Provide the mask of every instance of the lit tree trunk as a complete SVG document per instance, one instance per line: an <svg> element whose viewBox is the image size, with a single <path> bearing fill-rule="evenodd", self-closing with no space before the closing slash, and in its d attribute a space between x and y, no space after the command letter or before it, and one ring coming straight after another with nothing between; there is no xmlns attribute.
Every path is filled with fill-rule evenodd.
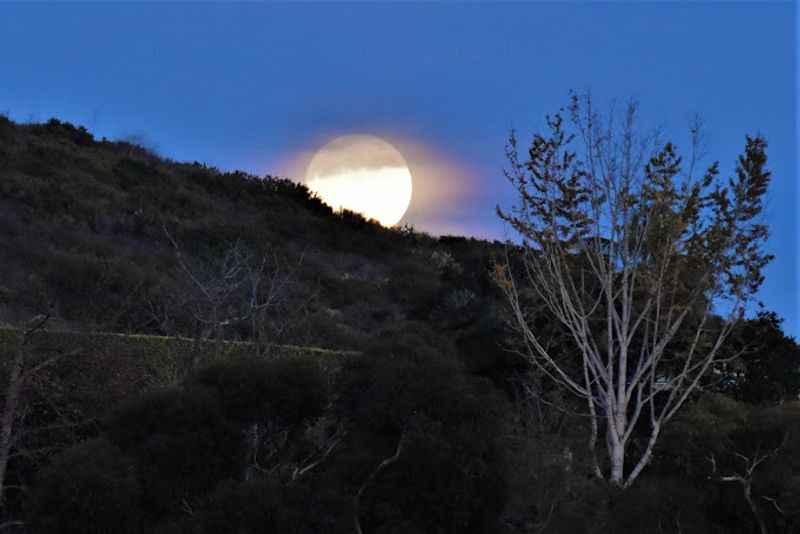
<svg viewBox="0 0 800 534"><path fill-rule="evenodd" d="M610 452L609 456L610 462L610 480L613 484L620 485L624 484L624 474L625 448L618 438L612 437L610 445Z"/></svg>

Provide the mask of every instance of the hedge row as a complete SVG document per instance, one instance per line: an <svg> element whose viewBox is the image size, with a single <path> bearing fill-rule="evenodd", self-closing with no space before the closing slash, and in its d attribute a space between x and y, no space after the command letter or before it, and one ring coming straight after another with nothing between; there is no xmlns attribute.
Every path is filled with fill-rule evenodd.
<svg viewBox="0 0 800 534"><path fill-rule="evenodd" d="M177 384L192 371L218 360L248 355L253 351L252 343L229 341L219 343L195 340L190 338L93 332L89 333L41 330L30 338L30 357L34 360L44 359L52 355L77 350L77 354L61 360L55 365L48 368L43 380L59 382L62 386L85 391L85 395L77 395L87 400L92 399L104 404L149 389ZM360 354L354 351L336 351L313 347L275 345L269 352L269 357L313 356L326 373L332 374L346 357ZM19 340L20 330L10 327L0 327L0 366L10 358Z"/></svg>

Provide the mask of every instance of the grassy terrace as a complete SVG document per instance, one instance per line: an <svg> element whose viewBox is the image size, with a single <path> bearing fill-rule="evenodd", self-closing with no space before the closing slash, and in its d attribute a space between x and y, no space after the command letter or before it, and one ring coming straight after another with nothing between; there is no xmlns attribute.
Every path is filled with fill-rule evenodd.
<svg viewBox="0 0 800 534"><path fill-rule="evenodd" d="M176 350L187 354L197 350L209 351L217 348L217 341L199 341L193 338L177 336L162 336L108 332L91 332L57 331L43 329L35 334L37 346L61 347L67 350L77 347L104 347L125 348L125 352L131 351L136 354L146 351L151 352L171 353ZM324 356L340 356L357 355L360 351L332 350L319 347L288 345L273 345L276 354L288 354L297 353ZM244 355L252 347L252 343L247 341L221 341L224 354ZM0 350L7 351L15 342L20 329L7 326L0 326Z"/></svg>
<svg viewBox="0 0 800 534"><path fill-rule="evenodd" d="M178 382L191 370L220 358L228 358L246 355L252 351L252 343L244 341L201 341L190 338L101 332L84 332L40 330L34 334L30 342L32 359L36 360L51 355L80 349L78 354L62 360L48 372L50 378L72 386L78 386L83 382L86 386L106 384L112 391L110 396L120 398L144 389L167 386ZM328 350L323 348L285 345L274 345L269 352L270 357L293 356L313 357L326 371L335 369L343 358L358 355L357 351ZM0 357L4 360L9 357L16 345L21 330L3 325L0 329Z"/></svg>

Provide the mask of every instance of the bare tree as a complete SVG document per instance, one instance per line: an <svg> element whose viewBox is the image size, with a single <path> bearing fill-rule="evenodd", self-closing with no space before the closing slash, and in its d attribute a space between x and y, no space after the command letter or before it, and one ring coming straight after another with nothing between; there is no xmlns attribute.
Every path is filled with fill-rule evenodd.
<svg viewBox="0 0 800 534"><path fill-rule="evenodd" d="M288 311L290 290L294 282L293 268L299 268L302 258L291 268L274 253L258 256L239 239L226 246L219 257L204 264L191 264L182 251L178 243L164 225L163 230L174 249L180 270L198 297L186 299L185 294L177 297L184 302L201 328L200 341L213 341L216 346L216 356L221 357L226 328L237 325L248 325L253 354L257 356L267 356L275 345L273 335L279 335L294 324L293 318L303 313L314 296L299 300L293 313ZM342 438L338 431L321 445L316 451L297 463L283 461L291 436L289 430L279 431L268 424L253 421L245 432L246 463L242 476L247 480L257 472L269 472L292 465L291 481L311 471L328 457ZM170 311L163 304L151 303L152 317L162 324L171 324ZM274 311L281 317L274 321L268 316ZM259 454L264 447L269 451L265 457ZM269 468L263 467L271 463L275 464Z"/></svg>
<svg viewBox="0 0 800 534"><path fill-rule="evenodd" d="M304 292L297 278L296 273L302 265L305 256L300 256L296 263L283 260L276 254L272 254L267 264L262 261L260 270L250 272L247 297L249 306L253 311L250 316L250 335L257 355L263 356L268 354L279 344L293 341L294 331L303 323L308 320L311 310L319 295L319 288L314 288Z"/></svg>
<svg viewBox="0 0 800 534"><path fill-rule="evenodd" d="M239 239L225 247L219 258L201 265L194 265L186 258L177 242L164 225L163 230L174 249L179 268L199 298L187 300L187 307L200 328L200 339L204 341L215 340L219 352L225 336L225 329L236 324L248 324L256 351L260 354L267 352L270 342L263 337L264 330L258 322L264 321L266 312L283 304L289 286L293 279L291 271L283 265L276 254L263 254L260 258ZM169 324L169 312L154 302L150 307L154 318L161 324Z"/></svg>
<svg viewBox="0 0 800 534"><path fill-rule="evenodd" d="M353 513L354 529L357 534L363 534L360 518L361 514L361 499L369 486L373 484L379 475L385 470L397 462L401 458L407 437L405 433L401 433L396 446L394 453L390 456L384 459L372 470L364 481L360 486L353 500Z"/></svg>
<svg viewBox="0 0 800 534"><path fill-rule="evenodd" d="M649 462L664 425L674 416L718 358L720 349L764 278L760 271L772 258L761 250L769 232L758 221L770 175L766 168L766 142L760 137L748 137L733 178L723 183L717 162L698 175L701 141L699 121L691 125L691 156L685 162L671 143L660 143L657 135L641 135L637 130L637 105L627 104L619 122L614 110L604 119L593 108L590 96L573 96L569 108L547 118L549 133L534 135L526 159L520 159L513 131L507 149L509 165L505 175L518 193L519 204L509 213L498 208L498 214L521 235L523 242L520 274L509 260L496 268L496 279L511 305L512 324L522 340L519 351L541 371L585 402L590 427L589 444L595 474L625 488L631 485ZM534 302L569 335L572 353L550 346L534 322ZM608 472L598 459L596 443L605 437ZM719 303L725 311L722 315L713 308ZM640 445L634 458L631 444Z"/></svg>
<svg viewBox="0 0 800 534"><path fill-rule="evenodd" d="M8 365L6 389L2 411L0 415L0 506L4 506L5 500L5 494L8 486L6 481L9 461L14 454L27 454L32 451L14 450L19 448L20 440L25 433L18 425L22 412L22 396L25 387L35 375L63 358L73 356L79 353L80 349L59 353L43 358L31 358L30 347L31 340L36 333L42 329L50 318L50 314L42 314L34 318L26 325L18 331L18 337L13 356Z"/></svg>
<svg viewBox="0 0 800 534"><path fill-rule="evenodd" d="M780 446L774 449L765 451L756 450L752 455L746 455L739 452L734 453L736 458L740 461L742 468L726 474L719 474L716 458L712 453L707 458L711 465L711 478L721 482L734 482L740 484L744 498L748 505L759 528L760 534L767 534L768 532L764 519L753 497L752 486L754 476L757 469L761 464L778 453ZM778 504L776 499L773 498L763 497L768 500L781 512L781 508Z"/></svg>
<svg viewBox="0 0 800 534"><path fill-rule="evenodd" d="M252 479L259 473L270 475L277 473L285 478L287 483L293 483L312 471L329 458L331 454L343 440L347 433L344 425L338 421L332 422L323 418L310 425L292 428L283 426L273 421L265 423L251 425L247 432L250 442L247 447L247 453L243 476L244 481ZM309 450L301 457L298 456L292 442L302 438Z"/></svg>

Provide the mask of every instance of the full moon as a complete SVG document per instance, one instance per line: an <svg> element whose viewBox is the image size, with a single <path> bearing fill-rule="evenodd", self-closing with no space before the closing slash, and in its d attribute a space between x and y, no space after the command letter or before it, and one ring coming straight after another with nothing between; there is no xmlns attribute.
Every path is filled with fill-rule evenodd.
<svg viewBox="0 0 800 534"><path fill-rule="evenodd" d="M312 158L306 171L305 185L335 210L345 209L359 213L369 219L375 219L385 226L392 226L399 222L408 208L412 194L412 175L405 160L399 151L383 139L370 135L348 135L334 139L322 147Z"/></svg>

